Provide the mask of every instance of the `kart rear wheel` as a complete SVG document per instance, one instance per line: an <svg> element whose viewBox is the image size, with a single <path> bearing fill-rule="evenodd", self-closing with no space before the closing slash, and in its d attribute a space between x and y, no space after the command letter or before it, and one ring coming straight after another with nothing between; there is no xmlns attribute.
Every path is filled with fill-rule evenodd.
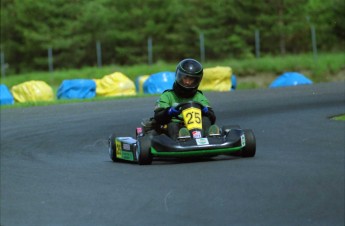
<svg viewBox="0 0 345 226"><path fill-rule="evenodd" d="M148 165L152 164L153 156L152 158L151 149L151 141L150 136L146 135L147 136L143 136L138 139L137 154L138 163L141 165Z"/></svg>
<svg viewBox="0 0 345 226"><path fill-rule="evenodd" d="M108 141L109 151L109 155L112 161L115 162L119 161L119 160L116 156L116 146L115 142L116 136L114 134L110 134L112 135L110 136Z"/></svg>
<svg viewBox="0 0 345 226"><path fill-rule="evenodd" d="M244 148L242 149L241 156L244 157L254 157L256 153L256 140L253 131L249 129L245 129L244 131L245 135L245 140L246 144Z"/></svg>

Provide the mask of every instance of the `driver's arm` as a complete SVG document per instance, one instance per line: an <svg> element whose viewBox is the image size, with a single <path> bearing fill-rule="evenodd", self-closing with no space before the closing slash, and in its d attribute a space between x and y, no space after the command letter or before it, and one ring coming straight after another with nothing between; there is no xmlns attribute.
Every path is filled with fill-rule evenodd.
<svg viewBox="0 0 345 226"><path fill-rule="evenodd" d="M158 123L162 125L167 124L171 121L172 117L168 115L169 108L158 108L154 110L154 118Z"/></svg>
<svg viewBox="0 0 345 226"><path fill-rule="evenodd" d="M172 116L169 115L168 112L172 104L171 102L170 93L169 91L165 91L160 97L157 101L156 104L154 112L154 118L158 123L162 125L167 124L170 122L171 122Z"/></svg>
<svg viewBox="0 0 345 226"><path fill-rule="evenodd" d="M210 119L212 125L213 124L214 124L216 120L216 117L214 112L212 108L210 107L208 107L208 109L207 113L203 114L206 116Z"/></svg>
<svg viewBox="0 0 345 226"><path fill-rule="evenodd" d="M216 118L215 114L213 110L209 105L209 102L207 98L203 94L199 89L197 95L198 95L196 101L203 105L203 106L207 107L208 110L207 113L203 113L203 115L209 118L211 122L211 124L214 124L216 120Z"/></svg>

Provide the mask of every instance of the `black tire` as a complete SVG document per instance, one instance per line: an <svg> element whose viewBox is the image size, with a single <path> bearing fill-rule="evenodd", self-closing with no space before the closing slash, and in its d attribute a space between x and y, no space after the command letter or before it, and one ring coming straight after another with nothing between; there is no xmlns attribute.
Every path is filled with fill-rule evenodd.
<svg viewBox="0 0 345 226"><path fill-rule="evenodd" d="M244 131L245 135L246 144L244 148L243 148L241 153L242 157L254 157L256 153L256 140L253 131L249 129L245 129Z"/></svg>
<svg viewBox="0 0 345 226"><path fill-rule="evenodd" d="M116 137L113 133L109 138L108 142L109 150L109 155L112 161L115 162L119 161L119 160L116 156L116 146L115 141Z"/></svg>
<svg viewBox="0 0 345 226"><path fill-rule="evenodd" d="M240 129L240 126L238 125L226 125L221 127L222 131L221 129L223 135L226 135L227 132L232 129Z"/></svg>
<svg viewBox="0 0 345 226"><path fill-rule="evenodd" d="M144 136L143 136L138 139L137 150L137 155L138 163L141 165L148 165L152 164L153 156L152 158L151 149L151 137L148 135Z"/></svg>

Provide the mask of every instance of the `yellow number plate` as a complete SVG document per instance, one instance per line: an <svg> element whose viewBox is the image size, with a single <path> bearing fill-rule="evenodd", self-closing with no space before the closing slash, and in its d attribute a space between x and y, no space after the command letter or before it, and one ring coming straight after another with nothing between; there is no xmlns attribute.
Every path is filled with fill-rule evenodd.
<svg viewBox="0 0 345 226"><path fill-rule="evenodd" d="M122 146L120 141L116 140L116 157L118 158L122 158Z"/></svg>
<svg viewBox="0 0 345 226"><path fill-rule="evenodd" d="M189 108L182 111L182 113L185 125L186 126L188 130L197 129L202 129L202 118L201 111L199 108L195 108L191 107L193 108Z"/></svg>

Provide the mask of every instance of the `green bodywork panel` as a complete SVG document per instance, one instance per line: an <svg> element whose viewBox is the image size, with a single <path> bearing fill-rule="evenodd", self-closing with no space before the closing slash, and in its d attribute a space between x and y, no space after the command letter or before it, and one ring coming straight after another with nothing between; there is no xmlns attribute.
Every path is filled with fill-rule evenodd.
<svg viewBox="0 0 345 226"><path fill-rule="evenodd" d="M227 148L223 149L203 150L192 151L184 152L158 152L155 148L151 147L151 152L153 156L162 157L187 157L200 156L215 155L228 154L239 151L243 148L241 147Z"/></svg>
<svg viewBox="0 0 345 226"><path fill-rule="evenodd" d="M121 160L122 159L132 161L134 161L133 153L129 151L124 151L122 150Z"/></svg>

